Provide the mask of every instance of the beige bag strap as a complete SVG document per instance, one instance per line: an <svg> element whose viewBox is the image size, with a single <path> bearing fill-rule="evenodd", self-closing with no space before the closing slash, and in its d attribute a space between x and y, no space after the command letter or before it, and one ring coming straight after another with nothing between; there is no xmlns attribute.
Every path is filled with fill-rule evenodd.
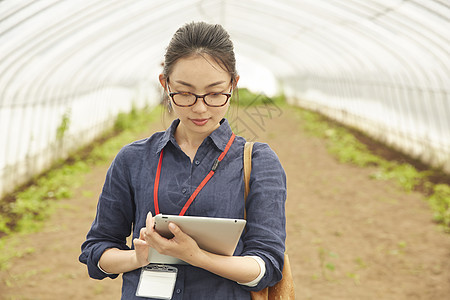
<svg viewBox="0 0 450 300"><path fill-rule="evenodd" d="M272 300L277 300L282 299L291 300L295 299L295 294L293 278L291 271L289 259L288 255L285 252L284 259L284 264L282 274L282 280L272 287L263 289L263 290L256 292L251 292L251 300L265 300L267 299ZM244 166L245 198L245 202L247 198L250 188L249 184L251 171L252 167L252 151L254 142L246 142L244 149ZM246 203L245 203L244 212L244 219L246 219Z"/></svg>
<svg viewBox="0 0 450 300"><path fill-rule="evenodd" d="M244 196L245 202L247 202L246 201L250 188L249 183L250 185L250 177L252 166L252 151L254 142L246 142L244 148L244 172L245 192ZM246 219L246 209L244 209L244 219ZM245 203L245 207L246 207L246 203Z"/></svg>

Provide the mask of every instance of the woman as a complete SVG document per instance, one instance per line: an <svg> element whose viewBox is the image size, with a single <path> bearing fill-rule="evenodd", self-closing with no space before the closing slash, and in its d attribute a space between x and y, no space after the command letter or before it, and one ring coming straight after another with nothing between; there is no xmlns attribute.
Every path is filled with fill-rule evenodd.
<svg viewBox="0 0 450 300"><path fill-rule="evenodd" d="M90 277L98 279L109 277L114 278L123 273L122 299L143 299L135 295L141 274L141 268L147 265L149 248L154 248L160 253L178 258L190 264L174 266L178 269L172 299L250 299L250 291L260 290L280 280L285 244L285 216L286 180L284 171L276 155L266 144L255 143L252 156L252 171L250 179L250 191L245 205L244 199L243 158L244 138L234 135L227 121L224 117L230 105L230 98L239 80L236 70L233 46L228 34L221 26L201 22L187 24L176 31L167 49L163 72L158 79L169 97L169 104L177 118L165 132L159 132L146 139L125 146L118 154L109 168L103 190L99 199L96 217L83 245L80 261L87 264ZM153 230L153 217L157 211L166 214L179 214L194 191L209 172L214 162L225 149L229 146L215 173L194 199L184 215L229 218L244 218L244 209L247 213L247 224L233 257L221 256L201 250L194 241L174 224L169 225L174 237L168 241ZM132 229L134 238L131 250L125 243ZM155 186L156 172L160 169L160 183Z"/></svg>

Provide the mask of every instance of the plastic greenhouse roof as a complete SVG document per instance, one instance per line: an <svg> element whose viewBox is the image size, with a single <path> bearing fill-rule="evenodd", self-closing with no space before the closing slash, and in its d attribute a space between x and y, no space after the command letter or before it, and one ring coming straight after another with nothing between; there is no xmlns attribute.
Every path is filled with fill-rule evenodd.
<svg viewBox="0 0 450 300"><path fill-rule="evenodd" d="M311 73L322 77L363 78L369 81L386 81L427 88L447 89L450 78L450 3L444 0L308 0L261 1L213 0L209 1L87 0L67 1L55 0L29 1L5 0L0 3L0 106L9 106L51 97L60 98L109 85L132 86L141 81L146 81L160 70L165 48L176 29L186 22L201 20L224 25L234 40L236 53L266 67L280 80L298 78Z"/></svg>

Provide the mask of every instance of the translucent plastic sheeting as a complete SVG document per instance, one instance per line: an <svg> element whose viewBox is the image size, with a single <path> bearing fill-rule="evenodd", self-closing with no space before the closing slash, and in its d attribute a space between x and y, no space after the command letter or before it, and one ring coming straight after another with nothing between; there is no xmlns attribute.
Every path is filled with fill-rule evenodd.
<svg viewBox="0 0 450 300"><path fill-rule="evenodd" d="M250 74L244 68L256 64L271 71L291 102L321 111L340 121L362 129L379 139L434 165L450 170L450 102L449 98L450 66L449 1L411 0L301 0L267 1L207 0L200 1L118 0L37 0L31 1L5 0L0 3L0 195L51 165L53 160L90 141L108 127L118 112L130 110L133 105L141 107L158 103L162 95L157 83L165 48L176 29L183 24L195 20L222 24L231 34L238 58L252 63L238 65L241 75ZM241 81L255 87L262 78L247 78ZM56 133L64 123L67 127L62 137Z"/></svg>

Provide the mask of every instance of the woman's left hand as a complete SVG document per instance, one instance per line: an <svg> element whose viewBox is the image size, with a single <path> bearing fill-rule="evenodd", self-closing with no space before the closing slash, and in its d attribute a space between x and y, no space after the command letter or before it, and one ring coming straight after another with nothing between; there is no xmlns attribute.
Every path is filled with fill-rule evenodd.
<svg viewBox="0 0 450 300"><path fill-rule="evenodd" d="M160 254L167 255L178 258L193 266L201 268L228 279L239 282L249 282L255 279L258 275L260 271L260 267L257 261L251 257L233 256L225 256L214 254L200 249L194 239L184 233L175 223L169 223L169 229L175 236L170 239L166 239L156 232L154 228L154 220L152 214L148 213L146 221L146 227L142 228L140 240L147 245L157 250Z"/></svg>
<svg viewBox="0 0 450 300"><path fill-rule="evenodd" d="M195 241L190 236L186 234L175 224L171 222L168 227L174 236L173 238L169 239L163 237L156 232L154 228L154 221L153 216L149 213L146 220L146 227L143 235L145 242L160 253L160 254L167 255L178 258L188 263L193 264L196 259L200 256L202 252Z"/></svg>

